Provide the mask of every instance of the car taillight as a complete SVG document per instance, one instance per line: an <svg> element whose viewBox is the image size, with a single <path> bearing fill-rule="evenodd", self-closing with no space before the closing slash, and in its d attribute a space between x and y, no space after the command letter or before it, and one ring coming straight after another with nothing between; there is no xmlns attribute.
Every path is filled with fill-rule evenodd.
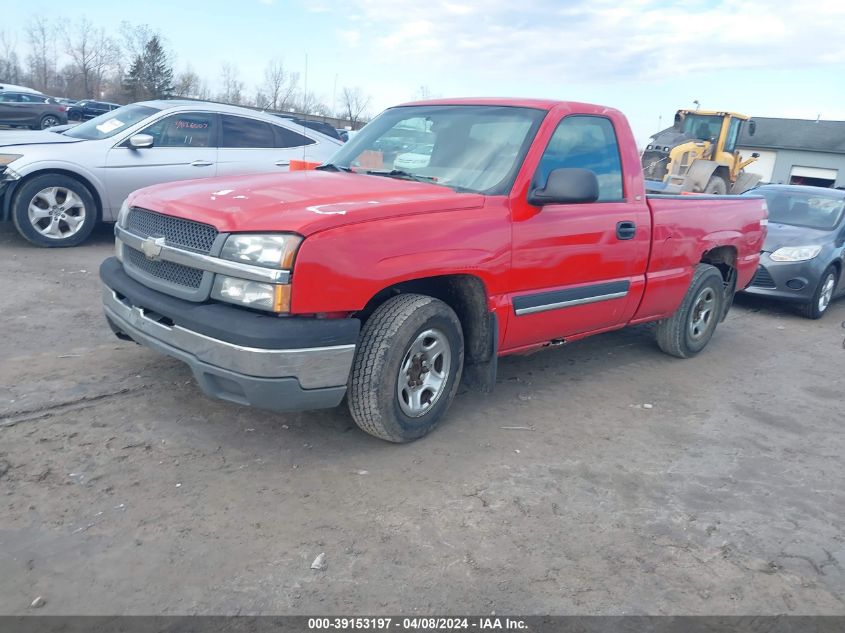
<svg viewBox="0 0 845 633"><path fill-rule="evenodd" d="M67 107L62 105L60 105L59 108L60 112L65 112L67 111Z"/></svg>

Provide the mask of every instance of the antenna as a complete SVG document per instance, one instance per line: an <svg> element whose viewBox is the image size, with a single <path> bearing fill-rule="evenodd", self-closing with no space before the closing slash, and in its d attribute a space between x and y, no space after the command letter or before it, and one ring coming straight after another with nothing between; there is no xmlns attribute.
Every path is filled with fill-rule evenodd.
<svg viewBox="0 0 845 633"><path fill-rule="evenodd" d="M308 84L308 55L306 52L305 57L305 62L304 81L303 100L304 110L308 110L308 92L307 88ZM307 121L308 112L303 112L304 115L302 127L303 135L306 135L306 128L305 121ZM305 162L306 154L306 146L303 146L302 151L302 158Z"/></svg>
<svg viewBox="0 0 845 633"><path fill-rule="evenodd" d="M693 104L696 106L694 110L698 111L700 106L700 102L697 100L693 100Z"/></svg>

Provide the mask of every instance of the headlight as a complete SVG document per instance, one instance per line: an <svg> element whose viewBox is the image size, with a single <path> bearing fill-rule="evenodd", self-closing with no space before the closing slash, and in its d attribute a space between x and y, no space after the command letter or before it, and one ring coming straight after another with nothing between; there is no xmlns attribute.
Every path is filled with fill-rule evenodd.
<svg viewBox="0 0 845 633"><path fill-rule="evenodd" d="M821 251L821 245L812 245L808 246L784 247L776 250L769 256L773 261L782 262L796 262L809 260L815 258Z"/></svg>
<svg viewBox="0 0 845 633"><path fill-rule="evenodd" d="M235 234L228 237L221 252L220 257L228 260L271 268L291 270L296 252L303 238L297 235L289 234Z"/></svg>
<svg viewBox="0 0 845 633"><path fill-rule="evenodd" d="M279 313L290 311L290 285L256 282L217 274L211 293L212 298L222 301L256 309Z"/></svg>
<svg viewBox="0 0 845 633"><path fill-rule="evenodd" d="M0 154L0 179L6 181L13 180L17 180L21 177L10 167L8 165L22 156L17 154Z"/></svg>
<svg viewBox="0 0 845 633"><path fill-rule="evenodd" d="M126 226L126 222L130 208L127 199L122 204L120 208L118 216L117 221L118 226L124 227Z"/></svg>

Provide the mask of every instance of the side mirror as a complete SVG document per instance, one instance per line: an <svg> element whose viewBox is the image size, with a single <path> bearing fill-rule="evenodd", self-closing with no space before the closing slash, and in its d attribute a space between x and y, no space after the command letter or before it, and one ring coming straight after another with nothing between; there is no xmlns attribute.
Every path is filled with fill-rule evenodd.
<svg viewBox="0 0 845 633"><path fill-rule="evenodd" d="M748 132L749 136L754 136L756 132L756 128L757 126L756 121L752 120L749 121Z"/></svg>
<svg viewBox="0 0 845 633"><path fill-rule="evenodd" d="M682 117L680 112L676 112L674 119L674 123L673 126L675 130L675 131L680 132L682 128L683 117Z"/></svg>
<svg viewBox="0 0 845 633"><path fill-rule="evenodd" d="M535 188L529 192L528 199L529 203L536 206L543 206L549 204L571 204L595 202L599 195L599 189L597 177L592 171L581 168L559 168L551 171L543 188Z"/></svg>
<svg viewBox="0 0 845 633"><path fill-rule="evenodd" d="M151 148L154 144L154 137L148 134L135 134L129 138L128 143L130 148L136 149Z"/></svg>

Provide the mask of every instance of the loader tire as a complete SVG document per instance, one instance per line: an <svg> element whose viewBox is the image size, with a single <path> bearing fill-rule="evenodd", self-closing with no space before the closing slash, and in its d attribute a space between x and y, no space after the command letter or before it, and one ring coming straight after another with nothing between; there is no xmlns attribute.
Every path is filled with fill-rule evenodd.
<svg viewBox="0 0 845 633"><path fill-rule="evenodd" d="M728 184L722 177L713 175L709 180L702 193L714 195L726 195L728 190Z"/></svg>

